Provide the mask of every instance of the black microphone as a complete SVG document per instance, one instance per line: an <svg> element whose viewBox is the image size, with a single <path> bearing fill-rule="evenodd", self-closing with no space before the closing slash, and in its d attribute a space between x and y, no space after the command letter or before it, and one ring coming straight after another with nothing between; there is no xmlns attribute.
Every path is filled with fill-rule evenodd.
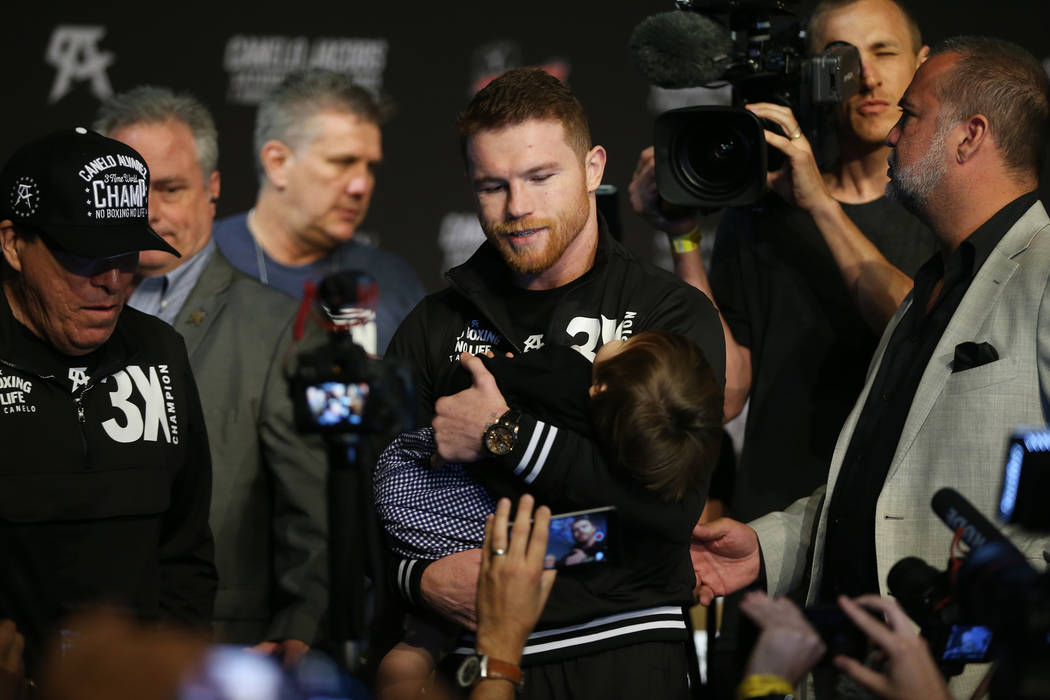
<svg viewBox="0 0 1050 700"><path fill-rule="evenodd" d="M961 538L969 547L971 551L991 542L1004 543L1018 555L1023 556L995 526L982 515L977 510L969 501L952 488L942 488L934 494L931 503L932 509L945 524L953 531L962 530Z"/></svg>
<svg viewBox="0 0 1050 700"><path fill-rule="evenodd" d="M730 61L730 53L733 43L729 30L715 21L691 11L677 10L659 14L646 18L633 30L629 43L633 64L649 82L664 88L676 89L706 85L722 77Z"/></svg>

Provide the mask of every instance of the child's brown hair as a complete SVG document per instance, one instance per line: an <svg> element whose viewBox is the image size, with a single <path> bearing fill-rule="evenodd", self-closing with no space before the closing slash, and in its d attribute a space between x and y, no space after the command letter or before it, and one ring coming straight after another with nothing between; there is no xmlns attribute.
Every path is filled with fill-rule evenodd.
<svg viewBox="0 0 1050 700"><path fill-rule="evenodd" d="M635 480L667 501L680 501L691 486L709 479L717 461L722 435L723 393L711 367L697 345L681 335L652 330L639 333L616 355L594 365L594 382L599 389L590 399L590 412L597 439L610 460Z"/></svg>

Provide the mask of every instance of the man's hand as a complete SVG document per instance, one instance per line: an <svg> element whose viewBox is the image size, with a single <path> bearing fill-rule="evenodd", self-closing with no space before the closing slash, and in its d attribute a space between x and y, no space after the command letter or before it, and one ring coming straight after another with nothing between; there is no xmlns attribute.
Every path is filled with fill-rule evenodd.
<svg viewBox="0 0 1050 700"><path fill-rule="evenodd" d="M771 598L763 592L753 591L744 596L739 608L759 627L761 633L749 658L745 675L769 674L779 676L795 686L824 655L826 648L820 636L793 602L785 598Z"/></svg>
<svg viewBox="0 0 1050 700"><path fill-rule="evenodd" d="M15 700L22 696L25 669L23 660L24 638L17 630L15 624L9 619L0 620L0 700Z"/></svg>
<svg viewBox="0 0 1050 700"><path fill-rule="evenodd" d="M765 130L766 143L785 154L787 162L781 169L767 175L768 186L787 201L800 207L809 213L825 241L855 304L868 325L876 335L880 334L912 286L912 280L887 260L882 253L858 228L832 196L816 164L810 144L799 128L797 121L789 108L765 103L756 103L746 107L757 116L771 120L782 127L787 138Z"/></svg>
<svg viewBox="0 0 1050 700"><path fill-rule="evenodd" d="M464 352L460 356L460 362L472 375L474 383L471 387L456 394L438 399L435 405L435 416L432 423L440 457L447 462L466 463L477 461L482 455L482 438L484 431L509 409L494 379L480 359Z"/></svg>
<svg viewBox="0 0 1050 700"><path fill-rule="evenodd" d="M880 696L903 700L916 699L947 700L951 697L926 643L917 633L913 624L895 600L874 595L864 595L851 600L843 596L837 601L845 613L886 655L885 673L880 673L847 656L839 655L833 661L836 667L859 683ZM882 612L886 617L886 624L876 618L860 606Z"/></svg>
<svg viewBox="0 0 1050 700"><path fill-rule="evenodd" d="M447 619L470 629L476 629L475 606L479 570L481 563L481 549L471 549L446 556L431 563L424 571L421 581L421 589L424 600L429 607Z"/></svg>
<svg viewBox="0 0 1050 700"><path fill-rule="evenodd" d="M746 108L759 117L770 120L779 125L787 136L778 135L768 130L764 132L767 144L785 154L786 161L782 169L767 174L767 186L787 201L811 213L820 208L833 206L835 202L830 193L816 163L811 146L789 107L766 103L753 103Z"/></svg>
<svg viewBox="0 0 1050 700"><path fill-rule="evenodd" d="M283 640L263 642L247 649L251 652L274 657L279 657L284 668L289 669L298 664L311 648L306 643L295 639L287 639Z"/></svg>
<svg viewBox="0 0 1050 700"><path fill-rule="evenodd" d="M695 210L679 209L675 212L676 216L669 216L667 207L663 204L658 191L655 174L654 148L650 146L642 151L629 186L629 194L632 208L655 228L672 236L682 236L691 232L697 226L698 218Z"/></svg>
<svg viewBox="0 0 1050 700"><path fill-rule="evenodd" d="M504 661L518 663L527 639L541 613L552 587L557 572L543 568L546 551L550 518L550 511L545 505L536 510L534 523L530 523L533 507L533 497L527 494L520 499L514 524L508 539L509 499L500 499L495 515L487 519L477 597L478 628L477 651Z"/></svg>
<svg viewBox="0 0 1050 700"><path fill-rule="evenodd" d="M694 596L697 601L706 606L716 597L729 594L745 587L757 578L760 567L759 545L757 535L753 529L743 523L727 518L719 518L707 524L698 524L694 527L690 552L697 581Z"/></svg>

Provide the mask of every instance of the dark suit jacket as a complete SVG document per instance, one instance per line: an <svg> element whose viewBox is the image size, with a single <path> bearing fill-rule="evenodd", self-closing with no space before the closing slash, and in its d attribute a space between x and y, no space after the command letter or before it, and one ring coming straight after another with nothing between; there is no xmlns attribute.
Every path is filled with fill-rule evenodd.
<svg viewBox="0 0 1050 700"><path fill-rule="evenodd" d="M291 341L291 328L297 301L240 273L216 250L176 319L174 328L184 336L199 389L210 443L214 476L210 521L214 535L219 584L215 607L217 641L248 644L270 639L294 638L313 644L327 603L327 513L325 496L326 454L320 438L300 436L295 429L292 404L281 362Z"/></svg>

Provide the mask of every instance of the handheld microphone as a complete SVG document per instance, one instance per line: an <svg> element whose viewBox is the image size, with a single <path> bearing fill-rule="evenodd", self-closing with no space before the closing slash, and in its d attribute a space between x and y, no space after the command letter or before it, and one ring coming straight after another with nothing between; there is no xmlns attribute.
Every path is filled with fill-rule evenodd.
<svg viewBox="0 0 1050 700"><path fill-rule="evenodd" d="M714 21L691 11L678 10L661 13L647 18L633 29L629 44L633 65L651 83L661 87L673 89L702 86L721 78L729 64L733 42L728 29Z"/></svg>
<svg viewBox="0 0 1050 700"><path fill-rule="evenodd" d="M947 526L954 531L962 530L961 538L972 551L986 544L994 542L1003 543L1019 555L1023 556L996 527L977 511L971 503L955 490L950 488L942 488L934 494L931 503L932 509Z"/></svg>

